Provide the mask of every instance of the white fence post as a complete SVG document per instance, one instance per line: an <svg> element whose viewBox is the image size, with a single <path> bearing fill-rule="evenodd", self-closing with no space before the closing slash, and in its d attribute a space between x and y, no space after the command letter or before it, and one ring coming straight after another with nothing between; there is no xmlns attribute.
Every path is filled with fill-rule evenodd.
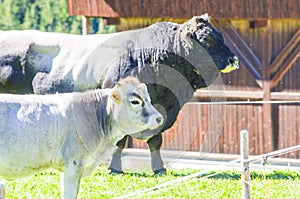
<svg viewBox="0 0 300 199"><path fill-rule="evenodd" d="M242 199L250 199L250 174L248 156L249 158L249 138L248 131L246 130L242 130L240 133L240 145L241 159L242 173L241 177L242 181Z"/></svg>
<svg viewBox="0 0 300 199"><path fill-rule="evenodd" d="M5 199L5 186L3 182L0 182L0 199Z"/></svg>

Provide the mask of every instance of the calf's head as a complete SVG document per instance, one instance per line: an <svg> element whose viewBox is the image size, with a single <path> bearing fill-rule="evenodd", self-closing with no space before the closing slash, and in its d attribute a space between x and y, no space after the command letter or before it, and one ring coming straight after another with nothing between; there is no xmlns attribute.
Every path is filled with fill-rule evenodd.
<svg viewBox="0 0 300 199"><path fill-rule="evenodd" d="M140 83L136 78L132 77L128 77L124 79L121 79L115 86L110 94L110 98L113 102L113 117L115 121L118 126L125 134L134 136L134 134L148 129L152 130L158 127L163 124L163 116L152 106L150 97L148 92L147 87L144 83ZM151 137L154 135L149 135L147 136Z"/></svg>

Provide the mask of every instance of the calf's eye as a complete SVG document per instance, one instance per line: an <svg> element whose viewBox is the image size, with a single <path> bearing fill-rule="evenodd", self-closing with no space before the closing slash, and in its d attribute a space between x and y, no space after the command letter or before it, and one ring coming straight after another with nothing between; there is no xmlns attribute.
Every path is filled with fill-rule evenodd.
<svg viewBox="0 0 300 199"><path fill-rule="evenodd" d="M137 100L133 100L129 102L134 105L139 105L141 103Z"/></svg>

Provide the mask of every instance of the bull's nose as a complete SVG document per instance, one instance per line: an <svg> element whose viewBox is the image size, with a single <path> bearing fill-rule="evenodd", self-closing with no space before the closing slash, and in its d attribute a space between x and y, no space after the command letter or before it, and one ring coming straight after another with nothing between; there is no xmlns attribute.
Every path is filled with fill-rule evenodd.
<svg viewBox="0 0 300 199"><path fill-rule="evenodd" d="M156 120L156 121L160 126L163 122L163 118L161 117L157 117Z"/></svg>
<svg viewBox="0 0 300 199"><path fill-rule="evenodd" d="M228 59L228 63L226 67L223 69L219 71L223 73L228 73L239 68L239 62L238 57L234 56L233 57L229 57Z"/></svg>
<svg viewBox="0 0 300 199"><path fill-rule="evenodd" d="M237 69L238 67L238 61L239 61L237 56L232 56L234 57L230 57L228 60L229 64L233 65L237 65Z"/></svg>

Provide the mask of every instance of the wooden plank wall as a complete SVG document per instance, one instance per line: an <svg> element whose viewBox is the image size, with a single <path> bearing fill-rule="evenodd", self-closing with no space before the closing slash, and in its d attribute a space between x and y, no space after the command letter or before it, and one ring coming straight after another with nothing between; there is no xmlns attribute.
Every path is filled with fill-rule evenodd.
<svg viewBox="0 0 300 199"><path fill-rule="evenodd" d="M300 18L300 8L298 0L218 0L183 0L129 0L125 1L115 0L68 0L68 7L70 15L82 15L90 17L109 17L111 18L124 17L128 18L132 17L157 18L189 18L193 16L209 12L209 14L216 18L232 18L236 19L241 18L268 18L272 19L279 18Z"/></svg>
<svg viewBox="0 0 300 199"><path fill-rule="evenodd" d="M244 129L248 130L250 134L250 155L257 155L268 152L265 140L265 136L263 118L263 104L243 104L221 105L186 104L181 111L175 124L163 134L164 139L163 148L170 150L178 150L222 153L239 154L239 132ZM300 20L286 19L268 20L268 27L262 28L255 28L253 29L249 27L249 20L239 20L231 19L230 23L238 33L263 63L271 63L297 31L300 27ZM300 103L288 104L272 104L272 112L271 141L273 150L280 149L300 144ZM250 75L245 66L241 62L241 68L229 74L222 75L222 80L225 87L224 91L229 93L238 92L240 97L228 97L225 101L237 101L235 100L247 101L247 95L252 96L258 96L257 99L249 99L252 100L262 100L264 95L262 88L257 83L256 79ZM300 60L298 59L275 87L271 89L271 100L282 100L292 98L300 101ZM147 144L132 140L132 146L139 148L147 148ZM300 158L300 151L286 155L285 157ZM201 101L209 101L214 99L201 98L201 90L196 100ZM270 38L271 44L267 44L266 35L267 28L270 32ZM262 73L263 66L259 67ZM206 92L213 92L211 89Z"/></svg>
<svg viewBox="0 0 300 199"><path fill-rule="evenodd" d="M236 92L244 97L228 97L226 101L237 100L247 100L247 93L259 98L250 100L276 100L295 99L300 100L300 86L299 82L300 76L300 63L299 58L300 6L299 0L234 0L230 1L212 0L195 1L191 0L180 1L172 0L130 0L125 2L117 0L68 0L69 15L83 15L87 17L103 17L107 19L107 23L119 23L117 30L132 29L149 25L157 21L166 21L181 22L190 17L208 12L214 18L212 22L219 26L224 32L231 31L228 35L238 43L242 41L235 37L240 36L255 55L248 61L255 60L247 66L241 63L241 69L222 76L223 83L228 93ZM269 105L263 104L207 105L188 104L182 109L177 121L171 129L164 133L164 148L167 149L225 153L239 153L239 131L246 128L250 134L250 154L259 154L294 145L300 143L300 121L299 104L283 104ZM130 147L147 148L146 144L131 139ZM287 157L300 157L300 153L287 154ZM198 101L209 100L196 94ZM286 64L294 59L298 60L292 65ZM241 51L241 56L251 54ZM296 34L295 40L290 44L289 42ZM282 50L290 50L287 56ZM288 43L291 48L285 49Z"/></svg>

